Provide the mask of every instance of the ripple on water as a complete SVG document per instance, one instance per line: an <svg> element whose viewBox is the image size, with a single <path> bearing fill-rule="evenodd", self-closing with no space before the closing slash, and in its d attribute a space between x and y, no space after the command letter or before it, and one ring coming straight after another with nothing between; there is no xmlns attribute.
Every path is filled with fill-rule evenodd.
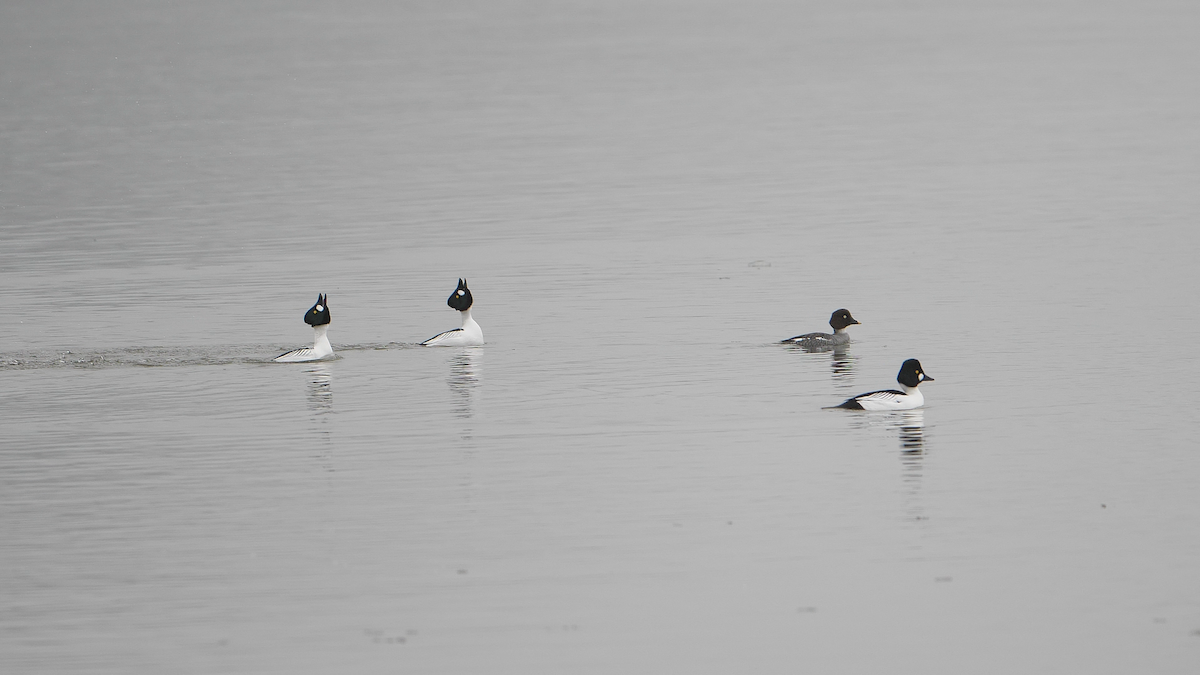
<svg viewBox="0 0 1200 675"><path fill-rule="evenodd" d="M65 368L96 369L134 367L165 367L272 363L274 358L287 350L285 345L237 345L218 348L204 347L170 347L148 346L100 350L24 351L0 355L0 371ZM387 342L336 346L335 361L339 352L409 349L419 347L416 343Z"/></svg>

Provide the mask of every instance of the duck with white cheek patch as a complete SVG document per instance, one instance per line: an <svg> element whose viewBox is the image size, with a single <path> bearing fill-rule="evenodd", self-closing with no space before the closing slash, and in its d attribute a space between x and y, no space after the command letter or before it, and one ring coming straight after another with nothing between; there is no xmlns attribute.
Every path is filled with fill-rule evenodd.
<svg viewBox="0 0 1200 675"><path fill-rule="evenodd" d="M326 334L328 327L331 322L331 315L327 301L327 296L319 294L317 302L305 313L304 322L314 327L314 343L312 348L303 348L290 351L275 357L272 361L284 363L309 362L328 359L333 357L334 353Z"/></svg>
<svg viewBox="0 0 1200 675"><path fill-rule="evenodd" d="M896 380L904 390L883 390L866 393L851 398L839 405L829 407L855 410L878 411L907 410L921 407L924 402L923 395L917 388L922 381L931 381L935 379L926 375L919 361L915 359L908 359L903 363Z"/></svg>
<svg viewBox="0 0 1200 675"><path fill-rule="evenodd" d="M484 344L484 336L481 328L471 316L471 307L473 303L473 298L465 280L460 278L456 289L447 300L447 306L460 311L462 322L461 327L440 333L420 343L423 346L475 346Z"/></svg>

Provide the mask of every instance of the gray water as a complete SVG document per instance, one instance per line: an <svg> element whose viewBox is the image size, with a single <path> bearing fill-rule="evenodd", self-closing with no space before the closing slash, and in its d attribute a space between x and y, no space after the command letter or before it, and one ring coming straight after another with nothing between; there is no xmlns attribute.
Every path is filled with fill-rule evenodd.
<svg viewBox="0 0 1200 675"><path fill-rule="evenodd" d="M1200 12L1189 2L752 2L198 3L117 1L105 3L11 2L0 6L0 402L0 663L11 673L1195 673L1200 665L1200 460L1194 397L1200 372L1195 226L1200 215ZM856 393L892 386L901 361L914 356L930 374L924 410L883 415L821 409ZM273 365L271 356L312 342L301 316L320 292L329 294L335 362ZM444 301L466 276L487 346L423 349L415 343L459 322ZM804 353L776 341L820 328L839 306L862 320L845 352Z"/></svg>

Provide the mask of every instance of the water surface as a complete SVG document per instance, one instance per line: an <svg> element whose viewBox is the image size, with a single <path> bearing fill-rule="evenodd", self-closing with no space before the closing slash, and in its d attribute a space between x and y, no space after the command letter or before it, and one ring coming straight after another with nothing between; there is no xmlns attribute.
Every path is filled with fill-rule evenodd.
<svg viewBox="0 0 1200 675"><path fill-rule="evenodd" d="M121 3L13 2L0 9L0 285L6 290L0 354L4 419L0 474L0 655L15 672L443 673L782 672L1194 672L1200 657L1196 419L1186 403L1198 373L1194 222L1199 214L1197 11L1185 3L459 3ZM923 411L884 415L821 410L859 392L892 386L901 361L914 356L932 376ZM461 349L414 346L459 320L443 303L459 276L469 279L487 346ZM268 359L312 340L300 318L318 292L329 293L335 362L282 365ZM861 319L845 352L805 353L775 341L820 328L838 306Z"/></svg>

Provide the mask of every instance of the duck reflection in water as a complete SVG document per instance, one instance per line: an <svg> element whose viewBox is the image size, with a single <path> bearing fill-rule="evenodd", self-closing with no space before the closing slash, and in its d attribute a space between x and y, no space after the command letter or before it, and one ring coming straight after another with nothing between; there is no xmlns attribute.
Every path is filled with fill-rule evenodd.
<svg viewBox="0 0 1200 675"><path fill-rule="evenodd" d="M333 411L332 368L329 362L314 362L304 371L308 380L306 401L308 409L312 412L310 426L316 443L311 443L315 453L314 458L324 472L334 472L331 415Z"/></svg>
<svg viewBox="0 0 1200 675"><path fill-rule="evenodd" d="M329 363L319 362L308 367L305 371L309 378L307 396L308 406L310 410L318 414L323 414L332 411L333 403L331 383L332 383L332 372Z"/></svg>
<svg viewBox="0 0 1200 675"><path fill-rule="evenodd" d="M447 383L450 389L456 396L454 411L455 415L465 419L473 416L473 399L474 391L479 383L482 371L483 351L481 347L476 346L464 347L450 358L450 368Z"/></svg>
<svg viewBox="0 0 1200 675"><path fill-rule="evenodd" d="M924 409L913 409L891 413L895 418L895 425L898 431L901 451L907 455L920 455L924 453L925 446L924 429Z"/></svg>
<svg viewBox="0 0 1200 675"><path fill-rule="evenodd" d="M921 408L890 413L892 424L897 430L900 444L901 478L907 488L908 500L906 511L912 519L918 521L927 520L920 497L922 492L923 464L925 453L924 412Z"/></svg>
<svg viewBox="0 0 1200 675"><path fill-rule="evenodd" d="M860 413L852 417L852 426L862 429L880 428L882 426L897 432L902 455L911 458L919 458L925 452L924 421L924 409L917 408L908 410L888 412L870 412Z"/></svg>
<svg viewBox="0 0 1200 675"><path fill-rule="evenodd" d="M856 358L849 353L849 345L845 344L835 345L821 344L786 343L788 350L813 354L829 354L831 372L834 383L840 389L853 388L855 364Z"/></svg>
<svg viewBox="0 0 1200 675"><path fill-rule="evenodd" d="M924 410L918 409L887 412L864 412L852 416L852 427L877 432L882 429L888 432L896 432L899 442L899 456L901 463L901 478L903 482L906 501L904 509L913 520L922 521L927 519L921 501L922 485L926 448Z"/></svg>
<svg viewBox="0 0 1200 675"><path fill-rule="evenodd" d="M851 356L846 345L838 345L831 350L831 360L830 364L834 383L846 387L852 387L855 357Z"/></svg>

